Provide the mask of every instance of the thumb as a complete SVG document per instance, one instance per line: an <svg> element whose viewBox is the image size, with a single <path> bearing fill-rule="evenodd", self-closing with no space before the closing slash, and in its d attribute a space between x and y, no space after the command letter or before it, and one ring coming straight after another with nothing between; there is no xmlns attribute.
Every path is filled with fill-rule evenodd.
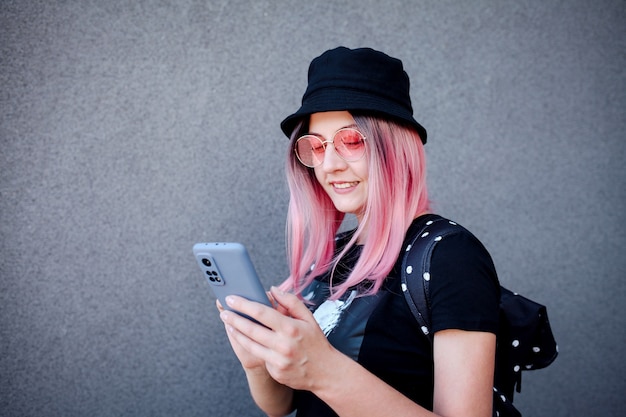
<svg viewBox="0 0 626 417"><path fill-rule="evenodd" d="M308 321L315 320L311 312L306 306L296 295L285 292L276 287L271 287L270 291L274 299L278 303L278 307L285 311L282 313L293 318Z"/></svg>

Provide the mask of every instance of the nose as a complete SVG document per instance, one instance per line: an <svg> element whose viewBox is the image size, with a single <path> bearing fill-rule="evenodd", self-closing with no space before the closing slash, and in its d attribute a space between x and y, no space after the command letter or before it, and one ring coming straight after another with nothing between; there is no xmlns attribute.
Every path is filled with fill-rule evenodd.
<svg viewBox="0 0 626 417"><path fill-rule="evenodd" d="M323 160L322 167L325 172L331 172L343 169L345 169L347 162L341 158L336 151L334 143L331 141L327 141Z"/></svg>

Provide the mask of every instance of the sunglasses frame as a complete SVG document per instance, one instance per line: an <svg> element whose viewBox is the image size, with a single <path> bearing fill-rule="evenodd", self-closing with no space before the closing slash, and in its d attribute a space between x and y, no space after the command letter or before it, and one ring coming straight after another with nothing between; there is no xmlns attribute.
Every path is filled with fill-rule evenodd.
<svg viewBox="0 0 626 417"><path fill-rule="evenodd" d="M322 157L321 161L316 165L310 165L305 163L300 156L298 149L298 144L301 140L309 137L313 137L320 141L325 152L326 151L327 143L332 143L334 151L341 159L347 162L355 162L361 159L366 153L366 145L367 139L365 135L354 127L343 127L345 128L338 129L333 135L331 140L326 140L320 135L312 134L308 133L299 137L295 142L293 150L299 162L303 165L309 168L315 168L323 164L324 160ZM337 148L334 143L336 137L339 133L345 131L354 131L362 138L363 142L363 152L358 158L352 159L347 159L337 151Z"/></svg>

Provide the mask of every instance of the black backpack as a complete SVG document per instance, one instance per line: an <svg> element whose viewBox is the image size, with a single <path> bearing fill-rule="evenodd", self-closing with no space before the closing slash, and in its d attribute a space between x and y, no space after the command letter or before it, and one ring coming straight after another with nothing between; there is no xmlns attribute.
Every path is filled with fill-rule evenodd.
<svg viewBox="0 0 626 417"><path fill-rule="evenodd" d="M501 417L515 416L521 417L521 413L512 405L514 391L521 392L521 371L545 368L554 361L559 351L549 324L546 307L500 286L500 316L497 340L494 387L493 415ZM460 232L471 233L456 223L437 215L428 215L423 221L413 224L407 234L408 244L402 261L401 276L402 289L408 304L423 332L432 343L429 288L431 255L436 244L447 236Z"/></svg>

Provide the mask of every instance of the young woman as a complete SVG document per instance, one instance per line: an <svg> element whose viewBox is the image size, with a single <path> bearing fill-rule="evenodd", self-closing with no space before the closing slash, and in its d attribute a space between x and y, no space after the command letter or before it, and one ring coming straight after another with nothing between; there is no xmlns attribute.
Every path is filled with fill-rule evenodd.
<svg viewBox="0 0 626 417"><path fill-rule="evenodd" d="M394 416L491 417L492 393L498 313L498 285L493 263L483 246L469 233L456 234L440 242L433 253L430 280L433 344L424 336L411 313L400 288L398 268L408 228L428 218L429 204L425 179L425 129L413 118L408 78L401 61L369 48L351 50L342 47L327 51L312 61L309 70L309 82L299 110L284 120L280 127L291 140L287 160L287 173L291 196L287 223L291 274L281 287L269 291L277 306L275 310L235 296L227 299L229 306L258 320L263 326L219 308L232 346L244 369L254 401L270 416L283 416L297 409L297 416ZM359 224L354 231L337 233L346 213L354 215Z"/></svg>

